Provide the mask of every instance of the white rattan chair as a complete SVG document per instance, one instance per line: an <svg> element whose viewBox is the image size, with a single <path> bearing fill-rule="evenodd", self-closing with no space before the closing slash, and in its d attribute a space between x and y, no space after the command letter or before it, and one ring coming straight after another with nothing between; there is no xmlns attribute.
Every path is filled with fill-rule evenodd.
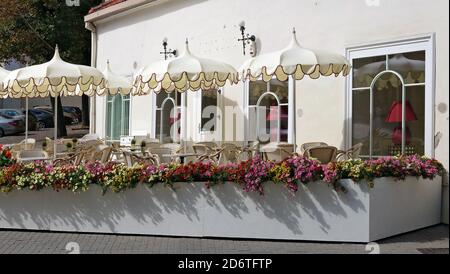
<svg viewBox="0 0 450 274"><path fill-rule="evenodd" d="M328 146L328 144L323 142L307 142L309 143L305 143L300 146L301 152L300 150L301 154L304 154L307 149L315 147Z"/></svg>
<svg viewBox="0 0 450 274"><path fill-rule="evenodd" d="M345 151L341 151L341 150L337 152L337 157L336 157L338 161L343 161L351 159L359 159L360 157L359 158L363 145L363 143L359 143L355 145L348 150Z"/></svg>
<svg viewBox="0 0 450 274"><path fill-rule="evenodd" d="M327 164L331 162L335 162L336 161L337 153L337 148L332 146L321 146L319 147L313 147L306 150L304 154L305 157L317 159L319 161L323 164Z"/></svg>
<svg viewBox="0 0 450 274"><path fill-rule="evenodd" d="M173 157L167 156L174 154L172 148L166 147L152 147L147 150L149 154L149 156L154 158L157 159L157 163L158 165L163 164L168 164L174 162L178 162L178 159L174 159Z"/></svg>
<svg viewBox="0 0 450 274"><path fill-rule="evenodd" d="M274 161L278 162L290 157L294 154L293 149L294 149L294 145L293 144L283 143L268 143L270 144L263 145L260 149L260 150L263 154L265 159L267 160Z"/></svg>

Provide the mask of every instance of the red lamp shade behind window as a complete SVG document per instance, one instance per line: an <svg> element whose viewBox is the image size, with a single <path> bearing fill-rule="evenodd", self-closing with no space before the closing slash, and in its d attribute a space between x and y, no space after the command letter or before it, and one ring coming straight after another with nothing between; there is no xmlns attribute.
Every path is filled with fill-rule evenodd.
<svg viewBox="0 0 450 274"><path fill-rule="evenodd" d="M392 141L394 144L401 145L402 141L402 101L394 101L387 116L385 121L389 123L400 123L396 128L395 126L392 136ZM411 121L418 120L416 115L409 101L406 101L405 106L405 122L409 122ZM410 142L411 138L411 133L409 128L406 124L405 131L405 141L407 146Z"/></svg>
<svg viewBox="0 0 450 274"><path fill-rule="evenodd" d="M266 121L274 122L277 126L281 123L280 127L282 127L283 121L288 121L288 117L287 108L280 108L280 114L278 118L279 108L279 106L270 106L270 111L268 115L266 117ZM273 140L277 139L278 133L278 128L271 128L271 137ZM280 140L287 140L287 130L282 130L284 129L280 128Z"/></svg>

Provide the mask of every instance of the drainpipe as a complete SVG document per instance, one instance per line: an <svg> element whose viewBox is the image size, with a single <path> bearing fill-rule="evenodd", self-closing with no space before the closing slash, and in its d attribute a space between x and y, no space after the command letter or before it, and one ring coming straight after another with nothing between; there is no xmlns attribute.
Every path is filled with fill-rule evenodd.
<svg viewBox="0 0 450 274"><path fill-rule="evenodd" d="M85 27L87 29L92 32L91 33L91 66L96 68L97 64L97 38L98 40L96 27L93 23L89 22L86 22ZM90 98L90 131L89 129L90 134L94 134L96 131L96 95L95 95Z"/></svg>

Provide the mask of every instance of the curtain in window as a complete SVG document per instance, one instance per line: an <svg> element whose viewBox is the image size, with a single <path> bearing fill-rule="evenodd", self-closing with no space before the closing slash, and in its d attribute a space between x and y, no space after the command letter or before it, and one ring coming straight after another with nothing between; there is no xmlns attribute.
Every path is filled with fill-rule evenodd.
<svg viewBox="0 0 450 274"><path fill-rule="evenodd" d="M119 95L112 96L108 95L107 99L106 118L106 136L108 140L115 141L120 140L120 137L129 135L129 131L130 103L130 99L129 95L123 96L119 94Z"/></svg>

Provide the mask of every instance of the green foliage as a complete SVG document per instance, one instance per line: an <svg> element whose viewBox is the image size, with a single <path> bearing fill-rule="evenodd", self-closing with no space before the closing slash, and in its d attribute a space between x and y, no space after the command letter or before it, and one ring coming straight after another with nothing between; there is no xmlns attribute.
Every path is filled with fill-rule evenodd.
<svg viewBox="0 0 450 274"><path fill-rule="evenodd" d="M373 187L377 178L388 177L397 180L403 180L407 177L414 177L426 179L431 179L444 173L444 168L441 163L434 159L414 155L412 156L383 158L365 161L357 160L350 160L326 165L322 165L315 160L302 157L292 157L280 162L265 161L258 157L235 164L217 165L211 162L191 162L186 164L152 165L136 164L132 167L117 163L111 162L104 164L97 162L91 162L80 165L69 165L57 166L40 161L33 163L17 163L13 161L4 166L0 166L0 192L9 192L22 189L39 190L50 187L56 190L69 190L75 192L87 191L90 185L96 185L101 187L104 193L109 190L118 193L135 188L141 183L151 187L157 184L161 184L175 189L174 182L185 183L204 182L208 188L225 182L237 183L247 192L253 192L264 193L264 184L268 182L284 185L294 193L300 190L299 185L323 181L330 184L337 191L346 190L340 187L339 181L343 179L352 179L355 183L364 181Z"/></svg>
<svg viewBox="0 0 450 274"><path fill-rule="evenodd" d="M48 61L53 56L55 44L58 44L61 50L61 54L62 58L69 62L84 64L90 64L90 32L85 29L84 17L88 12L90 8L101 3L101 0L80 0L80 6L68 6L64 0L0 0L0 62L7 61L13 58L22 63L36 64Z"/></svg>

